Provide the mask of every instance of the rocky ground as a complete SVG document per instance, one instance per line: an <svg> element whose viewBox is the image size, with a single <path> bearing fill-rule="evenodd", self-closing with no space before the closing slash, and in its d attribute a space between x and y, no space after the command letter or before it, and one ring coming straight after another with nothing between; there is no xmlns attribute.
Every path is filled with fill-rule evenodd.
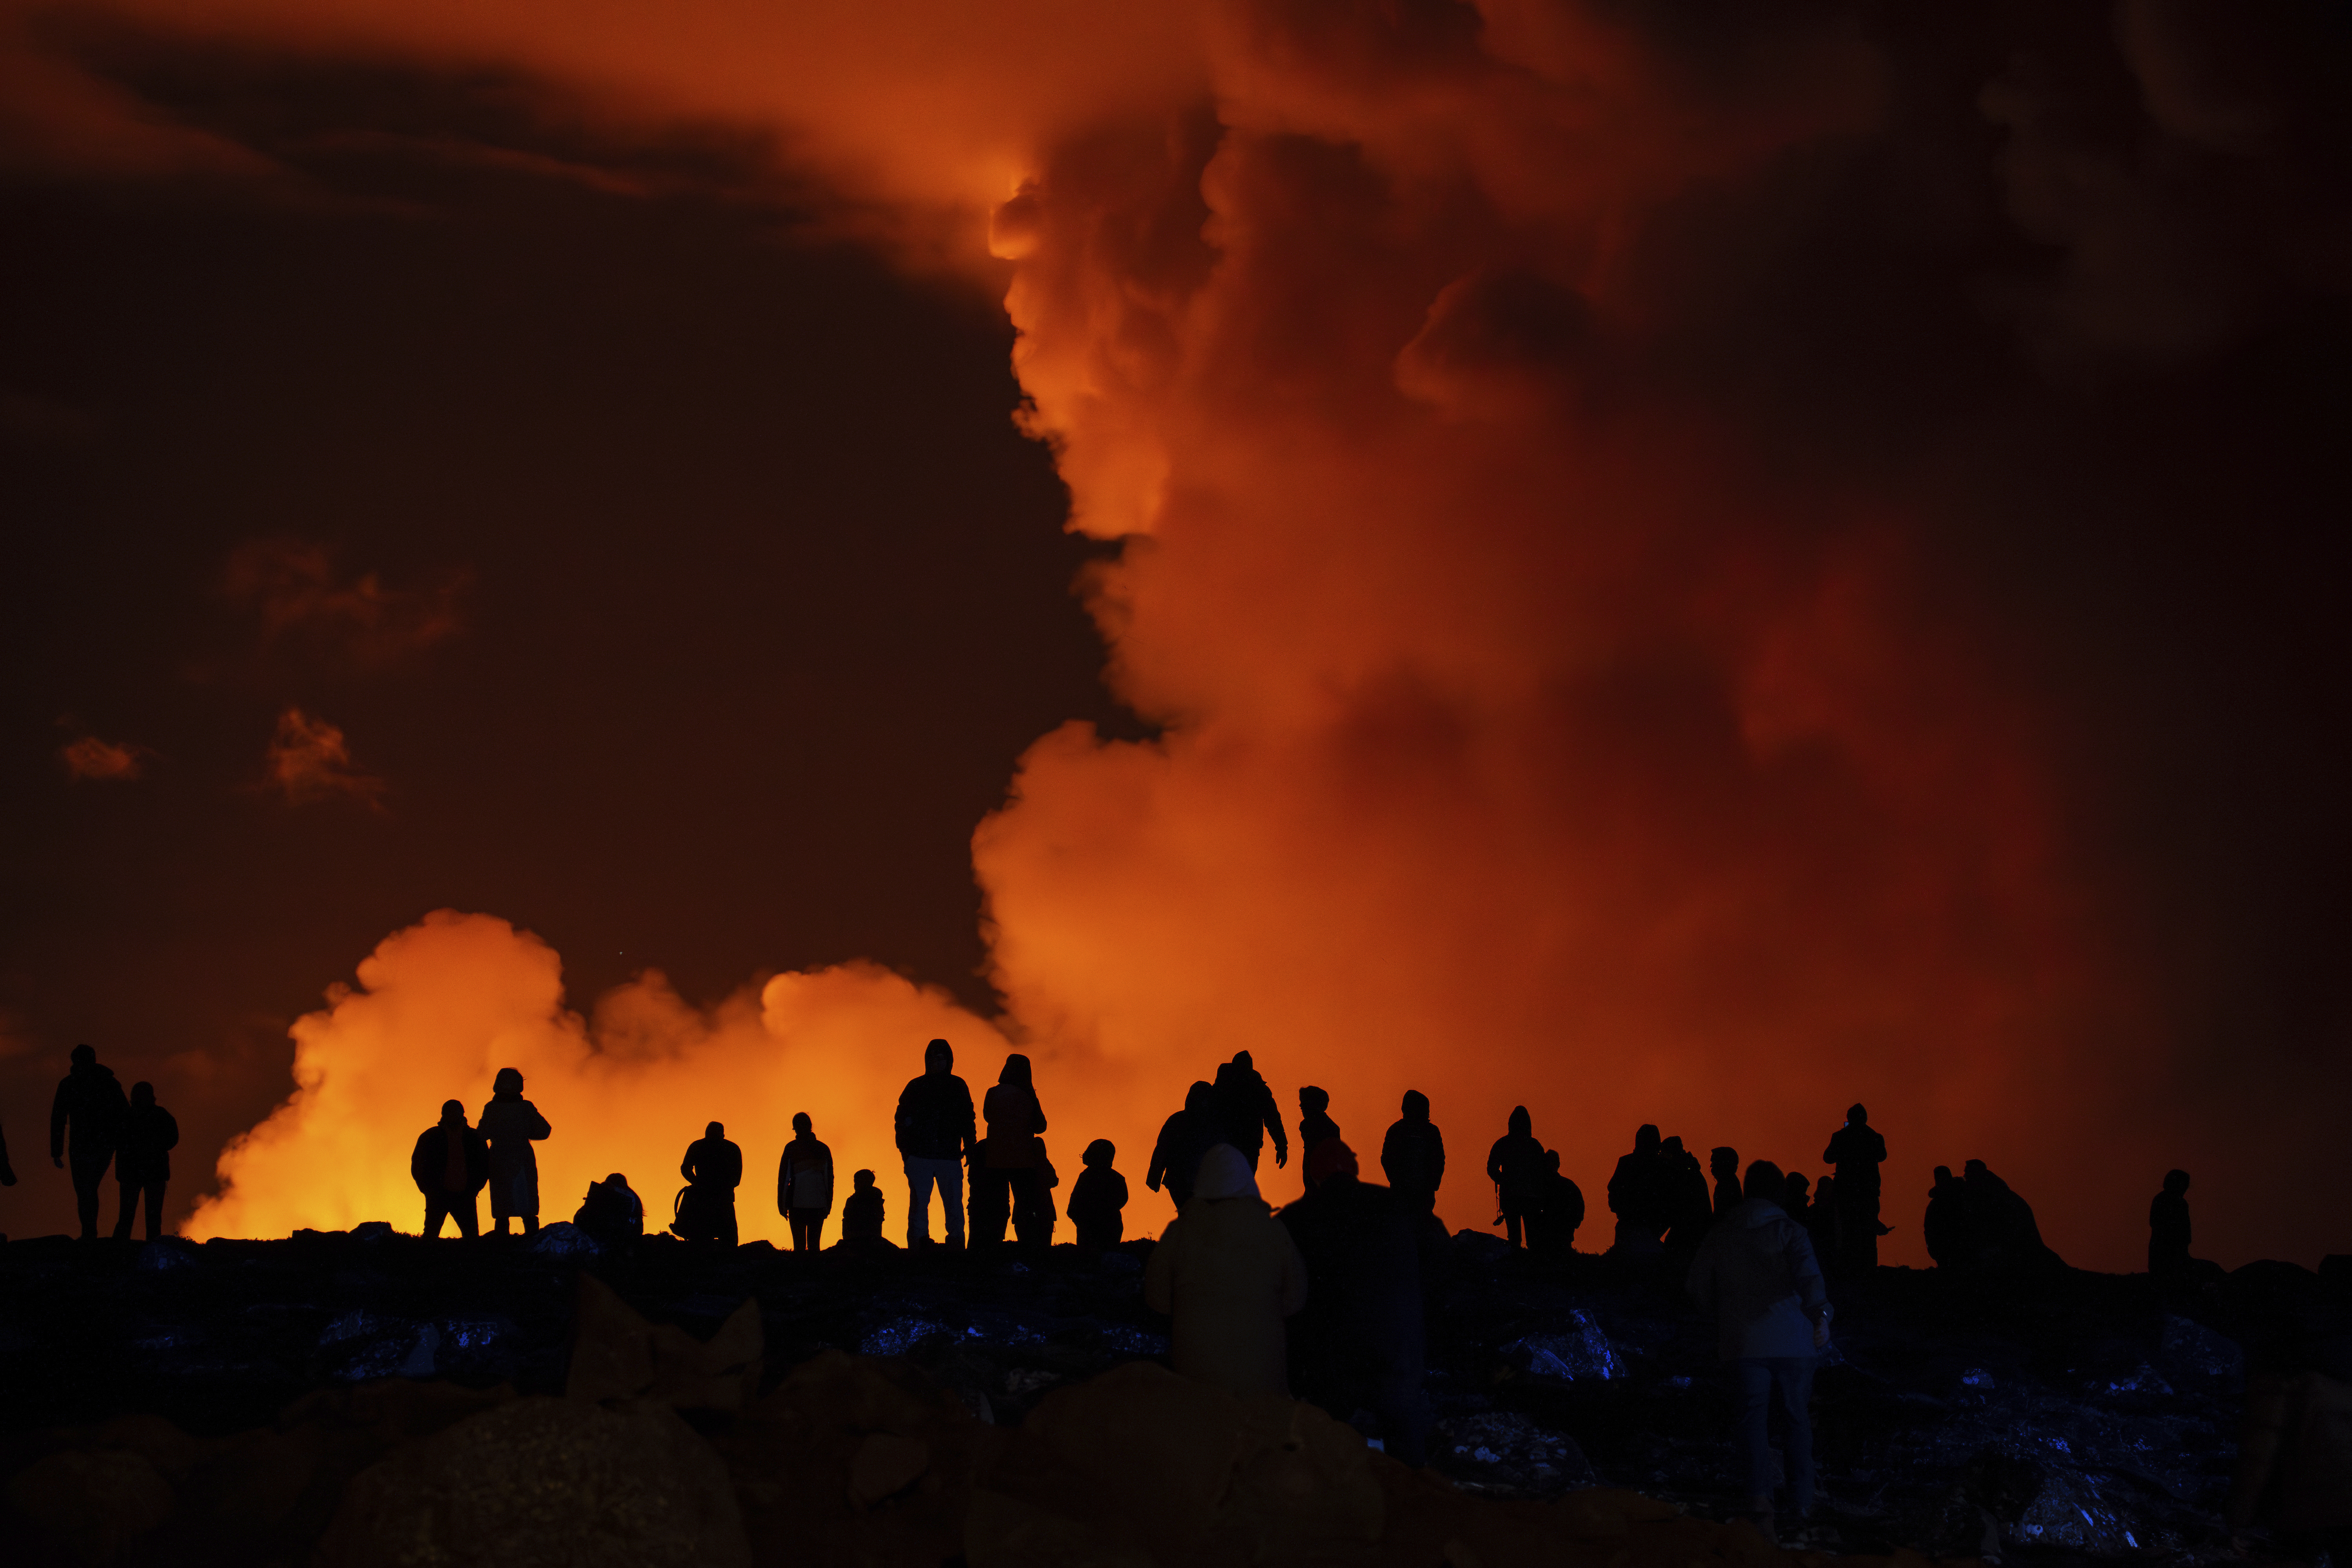
<svg viewBox="0 0 2352 1568"><path fill-rule="evenodd" d="M598 1502L554 1511L498 1550L498 1561L1000 1563L1493 1562L1735 1557L1762 1542L1711 1522L1730 1510L1728 1403L1707 1329L1681 1299L1672 1268L1581 1256L1546 1267L1466 1232L1434 1259L1430 1388L1440 1415L1432 1477L1370 1455L1348 1427L1278 1400L1262 1411L1157 1374L1168 1327L1140 1302L1142 1244L1095 1259L1067 1247L1023 1262L891 1252L793 1257L758 1244L722 1253L661 1238L606 1256L565 1225L524 1242L427 1243L376 1227L272 1242L78 1245L58 1237L0 1246L1 1558L10 1562L457 1562L499 1534L543 1475L570 1474ZM2352 1279L2265 1263L2176 1297L2139 1278L2064 1274L2028 1287L1976 1287L1900 1268L1839 1284L1836 1350L1816 1382L1822 1520L1792 1546L1821 1553L2193 1563L2236 1555L2311 1559L2325 1542L2223 1530L2247 1368L2352 1358ZM1148 1529L1195 1447L1230 1459L1178 1520ZM1250 1491L1259 1469L1286 1503ZM1177 1458L1150 1447L1190 1433Z"/></svg>

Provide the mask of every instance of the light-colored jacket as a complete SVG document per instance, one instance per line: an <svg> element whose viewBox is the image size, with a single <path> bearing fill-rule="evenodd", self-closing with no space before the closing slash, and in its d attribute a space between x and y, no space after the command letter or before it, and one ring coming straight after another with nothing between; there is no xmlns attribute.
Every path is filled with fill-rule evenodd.
<svg viewBox="0 0 2352 1568"><path fill-rule="evenodd" d="M1808 1233L1772 1201L1758 1198L1745 1201L1717 1221L1700 1246L1687 1280L1692 1300L1717 1319L1719 1354L1723 1361L1815 1356L1814 1324L1827 1321L1832 1312L1823 1279Z"/></svg>
<svg viewBox="0 0 2352 1568"><path fill-rule="evenodd" d="M1146 1303L1173 1317L1172 1360L1176 1371L1240 1394L1288 1394L1285 1319L1301 1310L1307 1299L1307 1268L1287 1228L1273 1217L1250 1180L1246 1166L1232 1149L1220 1144L1203 1162L1201 1188L1160 1237L1150 1257L1145 1280ZM1237 1174L1224 1173L1217 1162L1222 1154Z"/></svg>

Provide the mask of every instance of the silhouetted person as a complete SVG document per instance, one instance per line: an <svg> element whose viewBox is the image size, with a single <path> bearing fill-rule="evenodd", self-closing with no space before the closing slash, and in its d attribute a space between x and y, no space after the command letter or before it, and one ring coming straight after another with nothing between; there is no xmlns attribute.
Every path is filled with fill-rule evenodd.
<svg viewBox="0 0 2352 1568"><path fill-rule="evenodd" d="M1946 1165L1934 1167L1931 1188L1923 1217L1923 1241L1932 1259L1940 1269L1963 1270L1974 1263L1966 1185Z"/></svg>
<svg viewBox="0 0 2352 1568"><path fill-rule="evenodd" d="M1306 1301L1288 1337L1291 1385L1297 1393L1345 1421L1361 1408L1377 1414L1388 1453L1416 1468L1426 1462L1425 1438L1433 1415L1423 1390L1426 1348L1416 1214L1389 1188L1360 1181L1358 1159L1342 1141L1324 1139L1306 1154L1311 1182L1306 1194L1278 1215L1297 1246L1307 1270Z"/></svg>
<svg viewBox="0 0 2352 1568"><path fill-rule="evenodd" d="M1707 1181L1696 1155L1686 1149L1679 1136L1670 1136L1662 1141L1659 1168L1663 1204L1668 1226L1664 1246L1680 1253L1695 1249L1713 1221L1713 1208Z"/></svg>
<svg viewBox="0 0 2352 1568"><path fill-rule="evenodd" d="M705 1136L689 1145L678 1169L688 1184L679 1202L674 1230L687 1239L719 1242L731 1248L740 1243L734 1195L742 1177L743 1159L740 1146L725 1137L723 1123L714 1121L707 1125Z"/></svg>
<svg viewBox="0 0 2352 1568"><path fill-rule="evenodd" d="M1401 1119L1390 1126L1382 1143L1381 1164L1391 1189L1399 1198L1421 1215L1433 1212L1437 1193L1442 1183L1445 1158L1441 1131L1432 1122L1430 1100L1420 1090L1407 1090L1402 1097Z"/></svg>
<svg viewBox="0 0 2352 1568"><path fill-rule="evenodd" d="M1743 1199L1737 1151L1731 1146L1717 1146L1710 1152L1709 1173L1713 1180L1713 1213L1718 1219L1737 1206Z"/></svg>
<svg viewBox="0 0 2352 1568"><path fill-rule="evenodd" d="M946 1039L933 1039L925 1047L925 1073L910 1080L899 1096L895 1119L896 1140L909 1186L907 1244L910 1249L929 1245L929 1214L931 1191L936 1187L943 1212L946 1244L952 1250L965 1245L963 1187L965 1163L977 1145L977 1127L973 1102L966 1081L952 1073L953 1050Z"/></svg>
<svg viewBox="0 0 2352 1568"><path fill-rule="evenodd" d="M1238 1149L1254 1173L1257 1167L1264 1140L1270 1135L1276 1147L1277 1169L1287 1164L1288 1143L1273 1091L1254 1067L1251 1053L1244 1049L1218 1068L1214 1080L1215 1102L1223 1141Z"/></svg>
<svg viewBox="0 0 2352 1568"><path fill-rule="evenodd" d="M834 1202L834 1168L831 1150L814 1137L810 1114L799 1111L792 1118L795 1137L786 1145L780 1159L777 1193L778 1210L788 1220L794 1251L814 1252L822 1249L822 1228Z"/></svg>
<svg viewBox="0 0 2352 1568"><path fill-rule="evenodd" d="M1008 1055L997 1083L986 1091L982 1110L988 1131L973 1158L971 1169L971 1237L974 1247L1002 1246L1008 1224L1021 1209L1034 1213L1034 1205L1045 1198L1044 1172L1046 1158L1042 1137L1048 1122L1034 1089L1032 1065L1025 1054Z"/></svg>
<svg viewBox="0 0 2352 1568"><path fill-rule="evenodd" d="M590 1184L572 1222L603 1246L625 1247L644 1235L645 1211L641 1197L632 1189L622 1173L613 1173L602 1181Z"/></svg>
<svg viewBox="0 0 2352 1568"><path fill-rule="evenodd" d="M1215 1109L1213 1084L1197 1079L1188 1090L1184 1108L1170 1116L1163 1123L1148 1166L1145 1184L1151 1190L1160 1191L1164 1184L1179 1210L1190 1200L1201 1157L1222 1138Z"/></svg>
<svg viewBox="0 0 2352 1568"><path fill-rule="evenodd" d="M169 1153L178 1142L179 1132L174 1117L156 1103L152 1085L144 1081L134 1084L115 1163L120 1193L119 1216L113 1234L119 1239L131 1236L135 1205L143 1197L145 1207L145 1240L159 1239L164 1192L171 1173Z"/></svg>
<svg viewBox="0 0 2352 1568"><path fill-rule="evenodd" d="M75 1191L82 1240L97 1237L100 1201L100 1184L114 1158L129 1107L116 1074L98 1062L93 1047L79 1043L70 1053L70 1071L59 1083L53 1103L50 1128L53 1164L65 1169L70 1145L72 1184Z"/></svg>
<svg viewBox="0 0 2352 1568"><path fill-rule="evenodd" d="M539 1226L538 1172L532 1142L551 1137L552 1128L523 1095L524 1080L519 1070L509 1067L499 1069L494 1079L494 1094L481 1113L477 1129L488 1143L490 1161L488 1187L493 1218L499 1235L508 1235L508 1220L520 1218L525 1236L535 1234Z"/></svg>
<svg viewBox="0 0 2352 1568"><path fill-rule="evenodd" d="M1653 1123L1637 1128L1633 1150L1620 1158L1606 1189L1610 1209L1617 1216L1612 1250L1622 1253L1656 1253L1671 1218L1664 1199L1660 1132Z"/></svg>
<svg viewBox="0 0 2352 1568"><path fill-rule="evenodd" d="M1802 1173L1791 1171L1787 1175L1787 1195L1783 1205L1790 1217L1811 1229L1811 1182Z"/></svg>
<svg viewBox="0 0 2352 1568"><path fill-rule="evenodd" d="M2149 1211L2148 1274L2159 1279L2179 1279L2192 1272L2190 1215L2185 1195L2191 1182L2189 1173L2176 1169L2166 1174L2160 1192L2152 1199Z"/></svg>
<svg viewBox="0 0 2352 1568"><path fill-rule="evenodd" d="M873 1171L861 1169L853 1173L853 1191L843 1205L843 1244L854 1248L879 1249L888 1246L884 1237L885 1200Z"/></svg>
<svg viewBox="0 0 2352 1568"><path fill-rule="evenodd" d="M1297 1146L1301 1153L1303 1175L1307 1157L1323 1142L1339 1137L1339 1130L1328 1112L1329 1097L1328 1091L1317 1086L1304 1086L1298 1092L1298 1101L1302 1115L1298 1125L1299 1138Z"/></svg>
<svg viewBox="0 0 2352 1568"><path fill-rule="evenodd" d="M1586 1202L1579 1185L1560 1172L1561 1154L1557 1150L1546 1152L1547 1171L1539 1190L1540 1195L1536 1213L1530 1216L1531 1249L1546 1257L1558 1258L1572 1253L1575 1235L1586 1217Z"/></svg>
<svg viewBox="0 0 2352 1568"><path fill-rule="evenodd" d="M1842 1212L1836 1201L1837 1182L1833 1175L1825 1174L1815 1186L1812 1200L1803 1222L1825 1272L1835 1270L1842 1258Z"/></svg>
<svg viewBox="0 0 2352 1568"><path fill-rule="evenodd" d="M452 1099L443 1103L439 1121L418 1136L412 1153L411 1175L426 1204L423 1235L428 1240L438 1237L445 1219L454 1219L460 1237L472 1239L478 1232L478 1195L490 1177L491 1153L480 1132L467 1124L463 1102Z"/></svg>
<svg viewBox="0 0 2352 1568"><path fill-rule="evenodd" d="M1298 1311L1307 1296L1305 1265L1288 1230L1272 1216L1259 1194L1245 1157L1230 1144L1219 1143L1202 1156L1192 1200L1163 1233L1148 1261L1145 1300L1152 1310L1173 1317L1171 1362L1176 1371L1243 1394L1288 1394L1284 1320Z"/></svg>
<svg viewBox="0 0 2352 1568"><path fill-rule="evenodd" d="M1545 1160L1546 1152L1531 1131L1531 1116L1523 1105L1509 1113L1507 1134L1493 1143L1485 1170L1496 1187L1500 1223L1504 1224L1508 1242L1515 1249L1531 1241L1525 1234L1528 1218L1537 1213L1549 1168Z"/></svg>
<svg viewBox="0 0 2352 1568"><path fill-rule="evenodd" d="M12 1186L16 1184L16 1175L9 1160L4 1127L0 1127L0 1186Z"/></svg>
<svg viewBox="0 0 2352 1568"><path fill-rule="evenodd" d="M2063 1267L2063 1262L2042 1240L2030 1203L1979 1160L1969 1160L1963 1171L1970 1233L1976 1247L1976 1268L1992 1273L2033 1272Z"/></svg>
<svg viewBox="0 0 2352 1568"><path fill-rule="evenodd" d="M1123 1209L1129 1198L1126 1179L1112 1167L1117 1150L1110 1141L1098 1139L1088 1144L1083 1154L1084 1168L1074 1185L1066 1205L1067 1215L1075 1226L1076 1245L1084 1251L1099 1252L1118 1247L1123 1237Z"/></svg>
<svg viewBox="0 0 2352 1568"><path fill-rule="evenodd" d="M1738 1403L1738 1438L1749 1513L1769 1540L1773 1537L1774 1460L1769 1446L1769 1405L1777 1385L1785 1419L1784 1458L1791 1507L1801 1521L1814 1503L1814 1470L1809 1409L1810 1389L1817 1356L1827 1344L1832 1308L1810 1237L1777 1204L1788 1186L1782 1172L1767 1161L1750 1164L1743 1186L1745 1199L1703 1241L1687 1279L1690 1296L1717 1321L1719 1357L1734 1369Z"/></svg>
<svg viewBox="0 0 2352 1568"><path fill-rule="evenodd" d="M1884 1136L1867 1125L1867 1109L1858 1102L1850 1107L1846 1123L1832 1136L1822 1158L1834 1167L1840 1223L1841 1267L1867 1269L1877 1266L1877 1238L1884 1232L1880 1223L1881 1166L1887 1155Z"/></svg>

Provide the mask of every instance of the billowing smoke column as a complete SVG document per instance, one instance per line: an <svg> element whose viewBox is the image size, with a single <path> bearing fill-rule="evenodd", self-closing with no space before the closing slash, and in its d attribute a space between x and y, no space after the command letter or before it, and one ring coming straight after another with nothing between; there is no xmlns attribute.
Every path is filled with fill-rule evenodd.
<svg viewBox="0 0 2352 1568"><path fill-rule="evenodd" d="M477 1101L510 1060L563 1130L546 1150L551 1207L606 1167L667 1169L709 1114L744 1123L755 1167L804 1108L850 1163L886 1169L889 1099L932 1033L950 1036L981 1085L1010 1037L1034 1053L1065 1160L1097 1133L1117 1139L1130 1176L1188 1082L1247 1047L1284 1096L1314 1080L1368 1157L1406 1087L1430 1092L1454 1155L1441 1211L1456 1226L1488 1221L1482 1152L1521 1101L1601 1213L1600 1182L1640 1121L1805 1169L1853 1099L1891 1135L1889 1257L1922 1262L1912 1205L1932 1163L1981 1156L2042 1200L2044 1233L2080 1262L2126 1263L2134 1204L2169 1159L2112 1078L2147 1026L2067 846L2031 688L1987 653L1983 613L1933 544L1967 489L1920 479L1954 459L1874 405L1871 354L1947 347L1906 315L1918 280L1822 254L1831 205L1937 175L1870 151L1921 89L1859 22L1728 15L1637 28L1611 5L1244 4L1124 27L1100 12L1006 11L968 63L937 53L898 72L866 25L814 10L804 25L707 5L699 31L600 16L555 28L529 7L371 6L307 6L359 37L517 56L673 106L774 115L824 165L892 200L992 205L1034 433L1054 442L1081 530L1129 543L1088 584L1122 696L1164 731L1142 742L1068 729L1039 740L974 846L1007 1017L985 1024L891 976L853 969L785 977L706 1018L647 980L604 1002L593 1029L562 1010L553 954L491 921L439 917L386 942L350 992L300 1025L298 1096L224 1160L226 1195L194 1228L265 1230L405 1214L404 1146L446 1091ZM1994 61L1965 79L1961 119L2019 128L2000 153L2019 220L2081 264L2042 291L1947 289L1938 304L2060 376L2182 352L2163 244L2119 247L2049 185L2100 168L2069 146L2047 82ZM2171 7L2134 6L2116 48L2192 132L2218 89L2179 70ZM1977 219L1886 201L1887 254ZM2162 206L2109 181L2102 212ZM1979 343L1950 361L1949 377L1984 376ZM1166 1215L1138 1183L1131 1232ZM1853 308L1792 322L1831 294ZM2084 267L2138 289L2089 289Z"/></svg>

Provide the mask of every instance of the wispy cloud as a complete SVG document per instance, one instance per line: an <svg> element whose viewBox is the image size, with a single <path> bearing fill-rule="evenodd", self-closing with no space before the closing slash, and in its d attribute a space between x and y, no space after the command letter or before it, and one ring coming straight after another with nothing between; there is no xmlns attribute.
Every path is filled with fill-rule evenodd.
<svg viewBox="0 0 2352 1568"><path fill-rule="evenodd" d="M70 776L77 780L109 782L131 782L142 776L150 752L144 748L130 742L109 742L94 735L82 735L60 747L60 756Z"/></svg>
<svg viewBox="0 0 2352 1568"><path fill-rule="evenodd" d="M364 668L379 668L404 659L454 635L460 627L457 604L468 581L465 572L451 572L428 589L389 587L375 571L343 577L325 545L283 537L248 541L231 555L222 582L230 600L258 614L265 645L293 644L307 657L335 657Z"/></svg>
<svg viewBox="0 0 2352 1568"><path fill-rule="evenodd" d="M288 708L281 715L267 756L270 783L289 805L302 805L337 798L357 800L378 809L387 785L383 779L357 769L353 764L345 733L339 726L310 716L299 708Z"/></svg>

